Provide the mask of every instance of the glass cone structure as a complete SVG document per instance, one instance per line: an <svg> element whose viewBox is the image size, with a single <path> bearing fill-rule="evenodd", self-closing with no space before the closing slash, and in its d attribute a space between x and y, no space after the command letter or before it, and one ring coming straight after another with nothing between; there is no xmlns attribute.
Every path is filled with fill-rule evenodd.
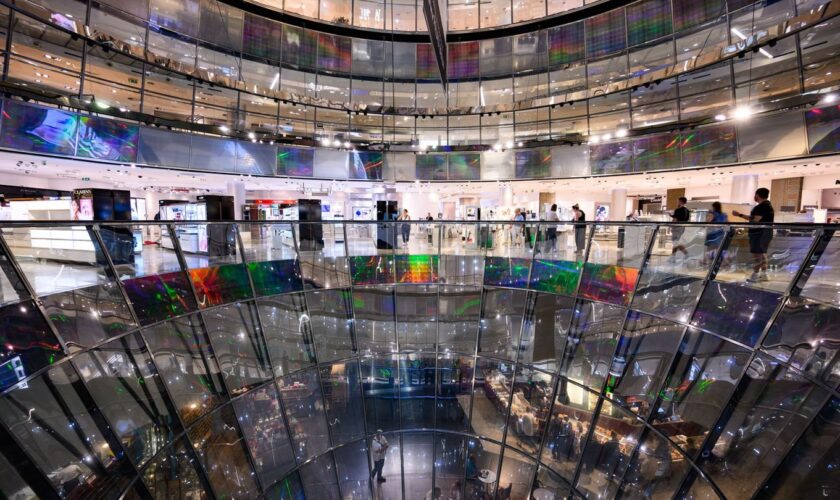
<svg viewBox="0 0 840 500"><path fill-rule="evenodd" d="M832 226L776 225L756 229L771 235L767 278L750 279L749 229L739 225L585 224L546 227L538 223L345 223L264 222L167 224L4 223L0 240L0 494L7 498L354 498L752 498L808 498L837 495L840 410L838 347L840 340L840 247ZM671 236L680 231L687 253L671 257ZM141 244L149 231L162 231L161 246Z"/></svg>

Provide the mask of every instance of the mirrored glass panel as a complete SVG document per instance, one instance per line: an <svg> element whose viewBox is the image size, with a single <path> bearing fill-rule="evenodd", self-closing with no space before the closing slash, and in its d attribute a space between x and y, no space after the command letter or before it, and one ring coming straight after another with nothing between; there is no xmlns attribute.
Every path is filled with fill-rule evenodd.
<svg viewBox="0 0 840 500"><path fill-rule="evenodd" d="M129 457L138 468L158 452L181 428L174 407L169 400L162 381L155 370L150 353L138 333L128 335L76 356L73 362L99 408L108 420L121 441Z"/></svg>
<svg viewBox="0 0 840 500"><path fill-rule="evenodd" d="M211 347L202 322L198 316L192 315L154 326L145 330L145 337L161 376L185 424L189 424L216 407L226 399L226 391L223 376Z"/></svg>

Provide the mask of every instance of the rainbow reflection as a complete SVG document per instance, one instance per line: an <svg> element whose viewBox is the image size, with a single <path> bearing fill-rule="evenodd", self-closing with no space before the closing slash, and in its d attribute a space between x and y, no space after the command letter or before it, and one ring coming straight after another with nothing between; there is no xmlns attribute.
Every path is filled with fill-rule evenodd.
<svg viewBox="0 0 840 500"><path fill-rule="evenodd" d="M610 265L586 263L578 295L588 299L623 305L628 305L639 273L638 269L634 268Z"/></svg>
<svg viewBox="0 0 840 500"><path fill-rule="evenodd" d="M485 257L484 285L511 287L516 288L527 288L528 276L531 260L524 258Z"/></svg>
<svg viewBox="0 0 840 500"><path fill-rule="evenodd" d="M573 295L577 285L582 266L580 262L563 261L541 260L539 259L534 261L530 281L530 288L534 290L566 295Z"/></svg>
<svg viewBox="0 0 840 500"><path fill-rule="evenodd" d="M181 271L158 275L153 275L125 280L123 285L141 324L146 325L178 316L196 310L196 305L185 276Z"/></svg>
<svg viewBox="0 0 840 500"><path fill-rule="evenodd" d="M290 292L301 291L303 286L300 268L297 260L273 260L275 261L257 262L250 262L247 266L253 282L255 292L257 296L267 296Z"/></svg>
<svg viewBox="0 0 840 500"><path fill-rule="evenodd" d="M353 284L360 285L387 284L394 283L395 279L394 274L394 256L356 256L350 258L350 265L351 277Z"/></svg>
<svg viewBox="0 0 840 500"><path fill-rule="evenodd" d="M396 255L397 283L436 283L438 280L438 267L439 257L436 255Z"/></svg>
<svg viewBox="0 0 840 500"><path fill-rule="evenodd" d="M192 269L189 272L195 288L199 306L205 308L246 299L251 297L251 290L247 272L243 264L230 264L215 267Z"/></svg>

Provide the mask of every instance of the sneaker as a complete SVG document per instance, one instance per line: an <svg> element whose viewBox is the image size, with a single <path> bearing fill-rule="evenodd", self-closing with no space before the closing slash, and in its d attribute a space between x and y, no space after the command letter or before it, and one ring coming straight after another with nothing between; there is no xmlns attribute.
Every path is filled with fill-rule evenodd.
<svg viewBox="0 0 840 500"><path fill-rule="evenodd" d="M771 280L770 279L766 272L762 271L759 275L759 280L763 282L767 282Z"/></svg>
<svg viewBox="0 0 840 500"><path fill-rule="evenodd" d="M760 277L759 273L754 272L747 278L747 282L751 283L755 283L759 281L760 281Z"/></svg>
<svg viewBox="0 0 840 500"><path fill-rule="evenodd" d="M382 482L386 482L386 478L382 477L381 477L377 479L377 482L382 483Z"/></svg>

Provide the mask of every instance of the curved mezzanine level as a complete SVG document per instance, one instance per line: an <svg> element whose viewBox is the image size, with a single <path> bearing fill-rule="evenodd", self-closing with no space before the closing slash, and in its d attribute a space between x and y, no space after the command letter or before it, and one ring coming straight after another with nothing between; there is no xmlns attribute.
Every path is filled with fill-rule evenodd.
<svg viewBox="0 0 840 500"><path fill-rule="evenodd" d="M672 7L670 2L647 0L588 20L508 37L450 44L449 87L445 93L436 78L430 45L395 41L333 35L262 19L235 24L229 11L214 3L180 20L178 12L161 11L149 22L107 4L60 4L23 2L15 7L7 68L8 91L42 100L179 128L265 140L335 141L357 145L513 146L554 141L580 143L625 129L630 135L706 123L721 114L730 116L736 102L757 112L814 104L836 84L833 27L837 6L784 3L731 6L721 5L692 15L694 2ZM641 16L662 26L629 21ZM688 17L678 22L677 11Z"/></svg>
<svg viewBox="0 0 840 500"><path fill-rule="evenodd" d="M348 223L102 224L87 226L56 223L6 223L2 230L2 306L5 372L0 410L5 496L32 491L43 498L92 494L102 498L190 495L289 498L421 498L437 485L446 495L458 481L464 498L481 498L483 494L527 498L537 488L554 495L691 498L804 497L838 488L832 461L838 447L838 378L836 338L838 242L832 226L771 225L769 280L749 283L746 226L682 225L687 257L670 261L670 237L679 226L663 224L586 224L583 251L577 252L573 227L563 227L554 246L539 223L412 223L407 249L395 241L403 224ZM381 427L392 445L386 459L386 484L368 486L370 435ZM163 245L131 250L131 228L164 231ZM187 254L180 246L199 231L208 234L208 250ZM471 454L477 468L490 470L498 479L486 484L466 477ZM618 446L606 445L616 431ZM58 249L57 239L74 242Z"/></svg>

